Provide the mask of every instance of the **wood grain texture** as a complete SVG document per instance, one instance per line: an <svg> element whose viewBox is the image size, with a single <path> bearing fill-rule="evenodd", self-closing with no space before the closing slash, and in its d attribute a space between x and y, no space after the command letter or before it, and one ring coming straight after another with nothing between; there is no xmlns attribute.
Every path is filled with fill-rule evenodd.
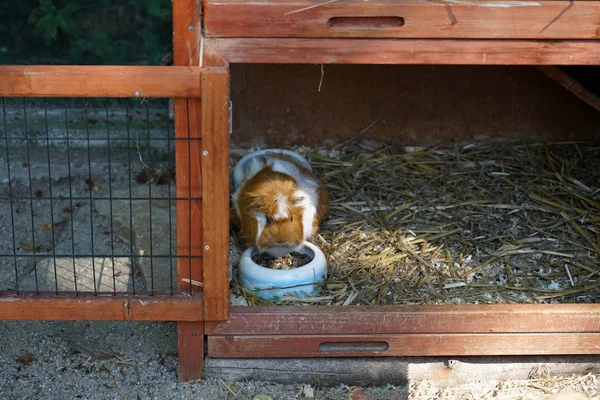
<svg viewBox="0 0 600 400"><path fill-rule="evenodd" d="M176 200L177 237L177 252L179 256L186 256L178 259L178 277L180 290L188 292L202 290L202 286L190 285L189 281L202 282L203 261L202 257L203 235L202 222L203 211L202 192L201 181L202 177L201 150L201 103L199 99L174 98L175 126L175 138L189 140L177 140L175 146L175 154L176 186L177 198L189 198L194 200Z"/></svg>
<svg viewBox="0 0 600 400"><path fill-rule="evenodd" d="M564 356L507 356L443 357L402 357L314 358L262 358L258 359L216 358L207 357L204 371L206 377L222 379L226 382L252 380L260 380L284 384L312 384L318 382L325 386L333 386L343 384L351 386L365 386L406 385L407 381L431 380L438 387L449 387L481 381L529 380L536 371L547 371L552 376L562 376L583 375L600 372L600 356L596 355L589 356L581 355L568 357Z"/></svg>
<svg viewBox="0 0 600 400"><path fill-rule="evenodd" d="M430 40L406 39L224 39L204 40L231 63L276 63L299 64L434 64L457 65L600 65L600 41L567 41L499 40Z"/></svg>
<svg viewBox="0 0 600 400"><path fill-rule="evenodd" d="M595 94L570 76L559 68L554 66L540 66L538 69L569 91L595 109L600 111L600 98Z"/></svg>
<svg viewBox="0 0 600 400"><path fill-rule="evenodd" d="M178 322L178 350L179 372L179 381L184 382L203 378L204 362L204 328L202 322Z"/></svg>
<svg viewBox="0 0 600 400"><path fill-rule="evenodd" d="M221 67L228 68L230 63L226 60L205 40L203 46L203 57L202 64L208 68L213 67Z"/></svg>
<svg viewBox="0 0 600 400"><path fill-rule="evenodd" d="M284 384L297 384L301 383L313 385L317 382L324 386L346 385L351 386L355 385L384 386L388 384L401 385L406 385L407 381L409 363L406 358L381 357L373 358L313 358L229 359L207 357L204 370L205 376L216 379L222 379L226 382L237 382L251 380L266 381Z"/></svg>
<svg viewBox="0 0 600 400"><path fill-rule="evenodd" d="M473 356L496 355L523 355L600 354L600 333L560 333L546 334L542 333L506 334L468 334L450 334L356 335L314 335L218 336L208 336L208 356L215 358L268 358L291 357L368 357L391 356L399 357L408 356Z"/></svg>
<svg viewBox="0 0 600 400"><path fill-rule="evenodd" d="M226 320L229 315L229 280L228 276L229 238L229 70L225 68L206 70L202 82L202 91L204 95L202 102L202 182L203 204L203 222L204 250L203 254L204 268L205 317L209 320L216 321Z"/></svg>
<svg viewBox="0 0 600 400"><path fill-rule="evenodd" d="M145 66L0 66L0 96L7 97L152 97L199 97L201 69L197 67Z"/></svg>
<svg viewBox="0 0 600 400"><path fill-rule="evenodd" d="M373 38L510 39L599 39L598 22L600 14L600 1L552 1L542 0L524 1L502 0L476 0L462 3L441 1L393 0L364 1L358 0L332 2L305 0L252 1L240 0L204 0L205 20L205 30L208 37L255 37ZM402 18L402 24L394 19ZM370 20L364 17L379 17Z"/></svg>
<svg viewBox="0 0 600 400"><path fill-rule="evenodd" d="M545 332L600 332L600 304L559 304L545 305L474 305L368 306L329 307L325 306L245 307L232 307L229 321L217 323L206 323L206 331L208 335L314 335L428 333L506 333Z"/></svg>
<svg viewBox="0 0 600 400"><path fill-rule="evenodd" d="M201 27L201 9L200 0L173 0L172 7L173 33L173 57L174 65L183 66L199 66Z"/></svg>
<svg viewBox="0 0 600 400"><path fill-rule="evenodd" d="M529 138L534 134L540 134L549 141L589 140L593 141L600 137L600 113L590 107L582 106L581 101L534 68L527 66L445 66L395 65L325 65L321 92L317 92L321 74L319 65L252 64L233 64L231 70L232 76L231 97L234 108L233 118L232 147L290 148L294 146L321 146L324 141L333 145L349 140L372 121L379 119L378 123L364 135L362 139L412 146L432 147L480 134Z"/></svg>
<svg viewBox="0 0 600 400"><path fill-rule="evenodd" d="M182 281L184 279L198 282L202 282L202 258L192 258L202 256L203 239L202 234L202 203L198 198L202 197L201 178L202 174L201 169L201 103L199 99L185 98L174 98L175 138L188 140L176 140L175 150L176 154L176 185L178 198L193 198L197 200L185 200L177 201L177 237L178 255L189 256L189 258L179 258L178 269L179 288L184 291L199 291L202 287ZM199 62L200 40L200 0L174 0L173 5L173 37L174 65L179 66L198 66ZM197 81L197 89L201 91L201 81Z"/></svg>
<svg viewBox="0 0 600 400"><path fill-rule="evenodd" d="M177 196L199 198L202 194L202 166L200 161L202 144L201 139L201 102L194 98L174 98L175 136L179 138L188 138L190 141L180 140L176 141L176 176ZM201 15L200 0L173 0L173 47L174 65L199 66L200 54ZM204 333L202 323L180 322L178 328L179 381L186 381L201 378L203 374L204 356ZM177 239L179 255L201 256L203 243L202 230L202 202L197 200L177 201ZM178 277L181 290L188 292L203 290L200 286L191 284L191 282L201 282L203 278L203 259L191 258L179 258ZM198 88L202 91L202 84L198 81ZM182 282L185 277L190 283ZM200 310L204 313L204 307Z"/></svg>
<svg viewBox="0 0 600 400"><path fill-rule="evenodd" d="M110 293L105 294L81 293L77 295L68 293L55 294L41 292L38 296L34 293L23 292L18 295L10 294L0 294L0 320L107 320L136 321L202 321L202 296L174 295L156 295L152 296L123 294L114 295Z"/></svg>

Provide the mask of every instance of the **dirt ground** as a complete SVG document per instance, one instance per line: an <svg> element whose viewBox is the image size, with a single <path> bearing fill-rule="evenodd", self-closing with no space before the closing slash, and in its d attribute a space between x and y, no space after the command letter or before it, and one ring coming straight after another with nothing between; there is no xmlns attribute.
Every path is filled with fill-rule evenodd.
<svg viewBox="0 0 600 400"><path fill-rule="evenodd" d="M406 399L407 388L393 386L361 389L342 385L334 388L318 388L314 385L284 385L258 381L230 382L214 379L183 383L177 382L177 336L175 323L103 322L82 322L0 321L0 366L0 398L4 400L37 399L59 400L68 399L188 399L209 400L232 399L251 399L258 395L270 396L256 399L301 399L305 398L324 399Z"/></svg>
<svg viewBox="0 0 600 400"><path fill-rule="evenodd" d="M330 400L399 400L403 399L426 400L485 400L489 399L540 400L600 400L600 376L592 374L563 378L553 377L546 371L539 372L526 381L477 381L441 388L429 381L415 381L406 386L357 387L345 385L321 388L318 384L282 384L254 381L230 382L215 378L183 383L177 382L177 336L175 323L108 322L87 322L0 321L0 400L39 399L57 400L72 399L183 399L216 400L226 399L255 400L315 399ZM558 393L563 397L551 397Z"/></svg>

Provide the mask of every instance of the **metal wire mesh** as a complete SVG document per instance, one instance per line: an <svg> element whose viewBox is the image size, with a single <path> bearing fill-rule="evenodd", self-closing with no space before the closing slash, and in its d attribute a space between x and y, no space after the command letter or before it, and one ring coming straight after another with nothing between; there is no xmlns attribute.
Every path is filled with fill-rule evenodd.
<svg viewBox="0 0 600 400"><path fill-rule="evenodd" d="M163 99L60 99L2 98L0 126L0 205L4 211L0 215L0 291L73 292L152 294L177 292L177 258L188 258L191 272L192 258L202 258L192 254L190 248L177 254L175 205L183 201L188 202L200 200L189 195L176 197L174 156L176 141L200 140L191 136L175 138L173 120L168 102ZM188 224L191 242L191 215Z"/></svg>

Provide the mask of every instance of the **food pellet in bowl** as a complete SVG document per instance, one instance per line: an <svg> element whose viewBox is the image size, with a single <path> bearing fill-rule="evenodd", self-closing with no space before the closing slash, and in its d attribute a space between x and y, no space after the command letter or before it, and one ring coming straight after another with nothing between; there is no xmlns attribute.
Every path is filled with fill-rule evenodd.
<svg viewBox="0 0 600 400"><path fill-rule="evenodd" d="M252 261L261 266L266 268L277 269L282 269L286 270L301 267L311 262L312 258L308 255L296 252L292 252L282 257L275 257L266 253L259 253L252 256Z"/></svg>

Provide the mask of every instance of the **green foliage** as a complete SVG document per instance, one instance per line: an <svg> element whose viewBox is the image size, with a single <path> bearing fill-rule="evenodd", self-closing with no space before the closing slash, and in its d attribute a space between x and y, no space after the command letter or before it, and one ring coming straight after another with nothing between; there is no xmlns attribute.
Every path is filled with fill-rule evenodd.
<svg viewBox="0 0 600 400"><path fill-rule="evenodd" d="M35 24L35 31L43 36L44 42L47 47L51 43L56 40L59 30L65 34L71 36L76 36L79 30L71 15L77 12L81 9L79 4L71 1L57 9L52 0L40 0L40 6L32 12L28 19L29 24Z"/></svg>
<svg viewBox="0 0 600 400"><path fill-rule="evenodd" d="M171 22L171 0L97 0L86 2L75 0L0 0L0 64L158 64L171 50L172 27Z"/></svg>

